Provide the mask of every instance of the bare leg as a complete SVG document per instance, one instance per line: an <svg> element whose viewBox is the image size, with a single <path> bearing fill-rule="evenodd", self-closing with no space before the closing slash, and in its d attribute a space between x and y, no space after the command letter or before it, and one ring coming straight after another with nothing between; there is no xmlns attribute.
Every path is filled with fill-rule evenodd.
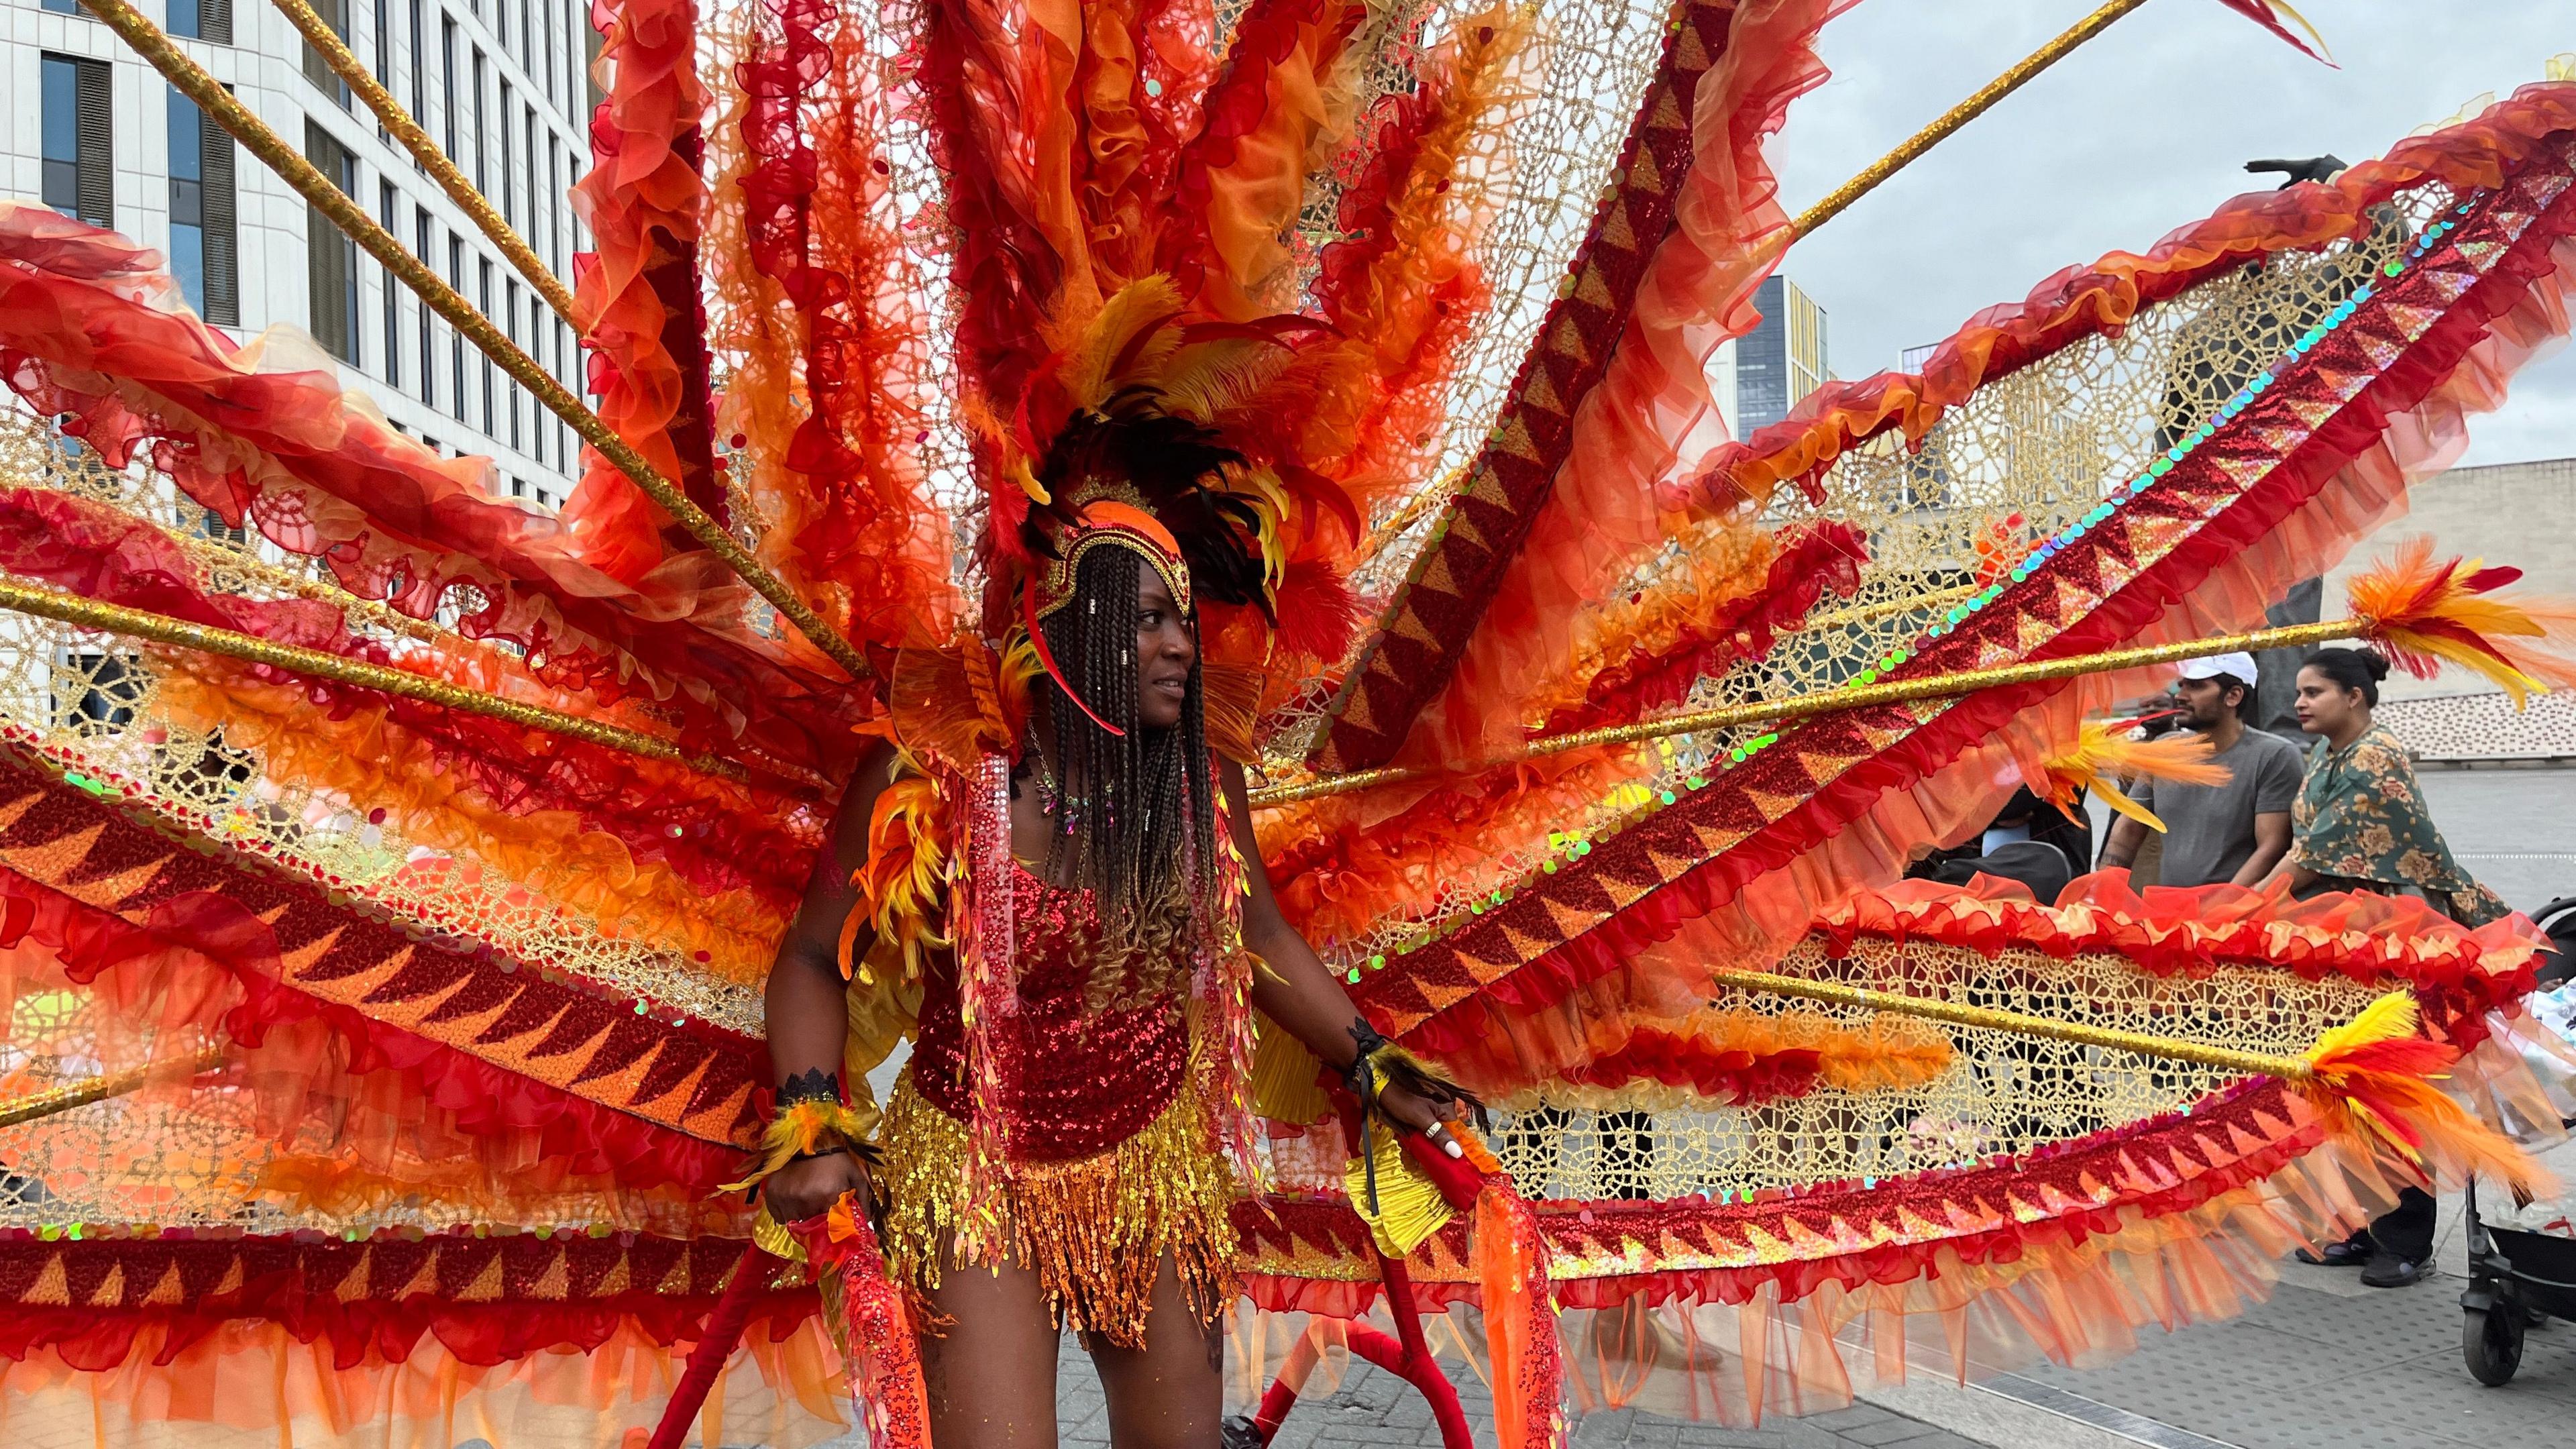
<svg viewBox="0 0 2576 1449"><path fill-rule="evenodd" d="M931 1438L936 1449L1053 1449L1057 1442L1055 1404L1058 1337L1035 1274L1008 1262L997 1272L981 1268L951 1266L930 1298L936 1311L949 1321L942 1332L922 1334L922 1361L929 1401Z"/></svg>
<svg viewBox="0 0 2576 1449"><path fill-rule="evenodd" d="M1118 1348L1094 1337L1085 1340L1104 1387L1113 1449L1206 1449L1219 1443L1222 1402L1223 1339L1219 1328L1202 1324L1188 1306L1171 1260L1167 1256L1161 1265L1142 1349Z"/></svg>

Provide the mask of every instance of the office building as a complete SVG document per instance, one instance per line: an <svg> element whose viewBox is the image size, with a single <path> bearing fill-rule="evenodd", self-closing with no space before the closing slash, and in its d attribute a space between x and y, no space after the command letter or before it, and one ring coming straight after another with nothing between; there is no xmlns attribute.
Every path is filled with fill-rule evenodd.
<svg viewBox="0 0 2576 1449"><path fill-rule="evenodd" d="M1830 377L1825 310L1787 278L1776 274L1761 283L1754 301L1763 319L1750 333L1721 345L1710 359L1708 375L1730 435L1740 439L1785 418L1795 405Z"/></svg>
<svg viewBox="0 0 2576 1449"><path fill-rule="evenodd" d="M548 509L562 504L577 473L577 438L160 77L74 0L0 0L7 41L0 83L12 100L0 113L0 194L46 204L162 251L189 304L209 323L244 341L279 322L307 331L396 426L450 454L485 454L493 460L496 490ZM314 0L314 6L560 278L588 239L564 198L586 162L592 37L582 0ZM557 377L582 392L577 340L271 6L252 0L138 0L186 52Z"/></svg>

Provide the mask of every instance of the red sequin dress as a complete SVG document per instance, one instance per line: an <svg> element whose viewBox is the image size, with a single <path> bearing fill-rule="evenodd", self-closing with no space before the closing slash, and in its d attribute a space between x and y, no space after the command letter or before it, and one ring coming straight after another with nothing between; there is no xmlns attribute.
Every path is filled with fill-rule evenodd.
<svg viewBox="0 0 2576 1449"><path fill-rule="evenodd" d="M1172 1258L1193 1307L1210 1320L1231 1301L1234 1242L1227 1214L1237 1188L1202 1097L1190 1006L1191 961L1107 952L1090 893L1048 885L1015 861L1009 863L1015 990L986 1035L995 1050L1003 1163L977 1163L979 1074L970 1071L968 1000L954 959L926 969L914 1053L888 1104L882 1143L891 1208L886 1245L889 1261L928 1289L948 1267L1012 1260L1036 1272L1062 1325L1132 1346L1140 1342L1156 1275L1165 1256Z"/></svg>

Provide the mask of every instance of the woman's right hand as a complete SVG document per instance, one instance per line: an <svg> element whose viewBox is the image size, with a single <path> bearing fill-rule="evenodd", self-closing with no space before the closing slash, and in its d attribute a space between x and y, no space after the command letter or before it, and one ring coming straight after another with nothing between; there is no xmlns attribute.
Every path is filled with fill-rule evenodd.
<svg viewBox="0 0 2576 1449"><path fill-rule="evenodd" d="M872 1204L873 1188L867 1166L854 1152L837 1151L787 1164L764 1181L762 1190L771 1218L782 1225L803 1221L827 1212L845 1193L857 1193L863 1212Z"/></svg>

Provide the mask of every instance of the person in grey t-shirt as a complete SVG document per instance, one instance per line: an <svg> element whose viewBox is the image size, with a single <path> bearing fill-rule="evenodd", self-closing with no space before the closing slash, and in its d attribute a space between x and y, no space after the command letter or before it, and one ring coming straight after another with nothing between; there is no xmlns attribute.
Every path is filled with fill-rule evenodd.
<svg viewBox="0 0 2576 1449"><path fill-rule="evenodd" d="M2212 741L2214 762L2230 770L2230 780L2221 785L2193 785L2147 779L2131 794L2167 824L2157 884L2186 887L2225 882L2251 887L2262 880L2290 848L2290 810L2300 790L2304 769L2298 748L2275 734L2247 728L2241 714L2253 695L2258 670L2251 656L2241 652L2187 662L2173 691L2186 725ZM2146 826L2125 816L2113 824L2099 866L2104 869L2128 868L2148 834Z"/></svg>

